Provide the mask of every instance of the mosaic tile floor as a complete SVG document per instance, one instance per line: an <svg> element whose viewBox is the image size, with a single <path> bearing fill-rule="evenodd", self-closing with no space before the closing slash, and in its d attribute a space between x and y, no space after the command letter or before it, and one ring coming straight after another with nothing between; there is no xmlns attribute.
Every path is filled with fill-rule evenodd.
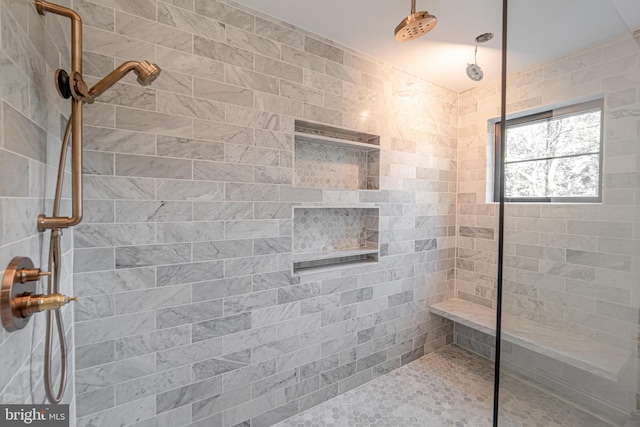
<svg viewBox="0 0 640 427"><path fill-rule="evenodd" d="M460 427L490 427L492 423L493 363L456 346L448 346L360 387L279 423L278 427L364 426L433 427L451 426ZM502 378L501 400L501 427L608 427L609 425L578 409L542 392L538 389L512 377Z"/></svg>

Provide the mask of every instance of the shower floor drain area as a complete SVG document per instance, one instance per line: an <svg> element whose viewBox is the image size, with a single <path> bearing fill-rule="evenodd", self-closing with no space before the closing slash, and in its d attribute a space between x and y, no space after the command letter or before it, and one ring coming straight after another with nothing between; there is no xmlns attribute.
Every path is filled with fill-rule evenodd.
<svg viewBox="0 0 640 427"><path fill-rule="evenodd" d="M457 346L450 345L351 391L305 411L276 425L280 427L358 426L473 427L488 427L492 425L493 373L493 363ZM500 425L510 427L578 427L610 427L606 423L524 382L506 375L501 381L501 406Z"/></svg>

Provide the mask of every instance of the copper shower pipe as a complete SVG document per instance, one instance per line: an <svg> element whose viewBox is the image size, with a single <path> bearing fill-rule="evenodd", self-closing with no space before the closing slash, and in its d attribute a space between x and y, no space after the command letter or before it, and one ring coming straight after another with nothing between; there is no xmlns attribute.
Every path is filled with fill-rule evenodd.
<svg viewBox="0 0 640 427"><path fill-rule="evenodd" d="M58 216L47 217L44 213L38 216L38 230L42 232L48 229L61 229L77 225L81 222L83 213L83 186L82 169L83 165L82 142L82 127L83 119L82 112L83 102L73 96L71 100L72 142L71 146L72 156L71 163L72 211L70 217ZM36 7L39 14L43 15L47 12L69 18L71 22L71 77L82 78L82 21L80 17L74 10L42 0L36 0Z"/></svg>

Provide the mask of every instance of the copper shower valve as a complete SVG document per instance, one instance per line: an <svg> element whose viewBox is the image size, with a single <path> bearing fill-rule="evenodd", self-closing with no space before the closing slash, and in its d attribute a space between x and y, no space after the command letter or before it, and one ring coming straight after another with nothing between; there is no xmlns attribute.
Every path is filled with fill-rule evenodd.
<svg viewBox="0 0 640 427"><path fill-rule="evenodd" d="M59 294L46 295L36 294L36 283L44 276L49 276L51 272L42 272L39 268L34 268L33 263L28 257L15 257L8 265L4 274L0 291L0 314L4 328L10 332L24 328L33 314L49 310L55 310L76 299Z"/></svg>

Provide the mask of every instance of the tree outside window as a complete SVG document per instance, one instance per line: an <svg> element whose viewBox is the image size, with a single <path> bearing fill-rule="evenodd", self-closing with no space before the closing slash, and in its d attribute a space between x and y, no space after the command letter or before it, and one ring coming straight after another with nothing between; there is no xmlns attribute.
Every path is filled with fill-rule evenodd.
<svg viewBox="0 0 640 427"><path fill-rule="evenodd" d="M562 202L594 202L601 201L601 182L603 102L599 100L506 121L505 160L505 201ZM500 122L496 126L496 202L499 197Z"/></svg>

